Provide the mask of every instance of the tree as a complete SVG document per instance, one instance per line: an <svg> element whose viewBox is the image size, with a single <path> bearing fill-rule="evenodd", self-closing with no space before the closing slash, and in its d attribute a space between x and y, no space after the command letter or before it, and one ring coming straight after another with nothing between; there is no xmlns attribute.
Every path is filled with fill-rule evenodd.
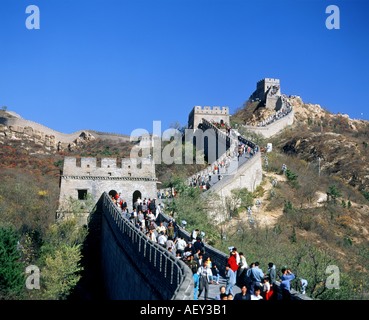
<svg viewBox="0 0 369 320"><path fill-rule="evenodd" d="M252 207L254 203L254 199L252 193L247 190L246 188L241 188L243 189L235 189L231 191L232 195L239 199L239 205L246 210L248 207Z"/></svg>
<svg viewBox="0 0 369 320"><path fill-rule="evenodd" d="M70 246L66 244L61 244L54 252L50 252L45 259L45 266L41 274L41 278L44 289L42 295L43 298L51 300L62 300L66 299L71 291L81 278L82 267L80 266L81 254L80 245L74 245Z"/></svg>
<svg viewBox="0 0 369 320"><path fill-rule="evenodd" d="M18 250L18 237L16 232L13 228L9 227L0 227L0 300L4 299L8 300L13 299L19 299L25 284L25 279L24 268L20 260L21 257L20 250Z"/></svg>
<svg viewBox="0 0 369 320"><path fill-rule="evenodd" d="M337 185L331 185L326 193L327 195L327 201L330 202L332 200L334 204L336 204L336 200L341 196L341 193L336 186Z"/></svg>
<svg viewBox="0 0 369 320"><path fill-rule="evenodd" d="M181 134L184 134L185 133L185 129L187 129L187 126L185 125L180 125L182 124L178 121L176 121L172 123L169 126L169 128L177 130L181 132Z"/></svg>
<svg viewBox="0 0 369 320"><path fill-rule="evenodd" d="M287 169L285 173L288 181L289 181L289 182L291 186L291 187L296 188L298 187L298 180L297 182L298 175L289 169Z"/></svg>
<svg viewBox="0 0 369 320"><path fill-rule="evenodd" d="M87 229L79 226L76 216L72 216L67 219L60 220L56 223L52 224L47 231L44 238L44 242L41 248L41 254L37 264L40 268L41 272L41 291L38 297L44 299L61 300L66 299L80 279L82 270L81 263L81 247L87 235Z"/></svg>
<svg viewBox="0 0 369 320"><path fill-rule="evenodd" d="M214 228L215 218L212 214L214 212L214 208L218 203L217 197L211 193L206 195L198 188L194 188L187 185L186 184L183 179L176 177L169 183L171 187L175 188L177 192L176 197L169 199L166 203L167 212L172 212L177 222L184 220L187 222L186 228L190 230L197 228L200 230L205 232L207 236L207 242L210 244L217 236L216 229Z"/></svg>

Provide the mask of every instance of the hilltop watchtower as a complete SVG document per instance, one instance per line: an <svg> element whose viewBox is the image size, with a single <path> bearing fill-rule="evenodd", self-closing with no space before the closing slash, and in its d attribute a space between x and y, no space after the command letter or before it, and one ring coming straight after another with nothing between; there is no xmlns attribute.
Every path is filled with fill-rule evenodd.
<svg viewBox="0 0 369 320"><path fill-rule="evenodd" d="M260 101L264 104L267 109L279 109L281 106L281 99L280 80L272 78L265 78L257 82L257 87L249 99L252 100Z"/></svg>
<svg viewBox="0 0 369 320"><path fill-rule="evenodd" d="M157 192L156 180L154 161L151 159L139 159L131 158L118 160L117 158L103 158L99 159L91 157L83 157L78 159L74 157L65 157L64 161L63 172L61 178L59 204L58 214L68 214L70 199L78 203L79 201L82 209L85 204L86 198L90 198L92 203L96 203L103 192L108 192L113 189L122 194L122 196L127 203L129 210L131 210L134 202L139 198L143 199L146 198L156 198Z"/></svg>
<svg viewBox="0 0 369 320"><path fill-rule="evenodd" d="M202 122L202 118L210 122L223 123L229 125L230 123L229 107L222 107L216 106L212 107L208 106L200 107L202 106L195 106L191 111L188 118L188 129L197 129L199 124Z"/></svg>

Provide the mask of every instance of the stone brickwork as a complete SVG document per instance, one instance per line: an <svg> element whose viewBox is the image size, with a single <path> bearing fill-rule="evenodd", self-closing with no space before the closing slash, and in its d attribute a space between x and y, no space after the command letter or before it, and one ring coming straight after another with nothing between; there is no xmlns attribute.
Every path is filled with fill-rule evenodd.
<svg viewBox="0 0 369 320"><path fill-rule="evenodd" d="M245 125L244 127L248 130L261 135L265 138L269 138L278 133L282 130L293 124L294 120L294 111L292 110L288 115L266 126L262 127L251 126Z"/></svg>
<svg viewBox="0 0 369 320"><path fill-rule="evenodd" d="M195 106L190 113L188 119L188 129L197 129L199 124L202 122L202 119L205 119L210 122L215 122L219 123L223 122L229 125L230 123L229 107L222 107L216 106L212 107L208 106L200 107L202 106Z"/></svg>
<svg viewBox="0 0 369 320"><path fill-rule="evenodd" d="M184 262L176 258L160 245L148 239L147 236L121 215L121 214L105 192L100 198L96 206L96 211L92 214L100 216L100 235L96 236L102 240L97 244L100 248L94 248L102 253L100 261L103 281L105 290L104 295L108 300L192 300L194 287L192 273Z"/></svg>
<svg viewBox="0 0 369 320"><path fill-rule="evenodd" d="M138 195L141 199L148 198L156 198L157 194L155 167L153 161L149 159L123 159L118 162L116 158L103 158L98 162L96 158L88 157L82 158L77 162L76 157L65 157L64 161L63 172L61 178L59 204L58 215L67 213L68 201L70 197L77 201L81 195L87 194L95 204L103 192L108 192L113 189L122 194L127 203L130 210L132 209L134 196L137 200ZM83 199L81 199L81 205L83 205Z"/></svg>
<svg viewBox="0 0 369 320"><path fill-rule="evenodd" d="M258 152L249 160L240 166L238 168L236 172L232 175L226 176L212 187L210 191L217 193L222 197L230 196L233 189L239 189L246 188L249 192L254 192L256 188L262 181L262 171L261 154L262 153Z"/></svg>
<svg viewBox="0 0 369 320"><path fill-rule="evenodd" d="M281 95L280 85L280 81L279 79L269 78L265 78L257 82L257 87L256 89L250 97L249 99L252 100L259 100L265 103L265 106L268 108L275 109L275 104L278 99Z"/></svg>

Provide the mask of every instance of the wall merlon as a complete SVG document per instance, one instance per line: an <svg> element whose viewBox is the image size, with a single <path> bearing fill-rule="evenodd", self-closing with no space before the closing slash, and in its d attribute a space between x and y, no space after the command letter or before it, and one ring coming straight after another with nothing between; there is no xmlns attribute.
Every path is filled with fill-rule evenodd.
<svg viewBox="0 0 369 320"><path fill-rule="evenodd" d="M97 159L93 157L82 157L81 160L81 168L84 169L89 170L93 170L97 168ZM75 163L76 165L76 162Z"/></svg>
<svg viewBox="0 0 369 320"><path fill-rule="evenodd" d="M268 82L278 84L280 83L280 80L276 78L265 78L265 82Z"/></svg>
<svg viewBox="0 0 369 320"><path fill-rule="evenodd" d="M63 174L65 176L86 176L111 177L130 177L151 178L155 178L155 167L153 159L142 159L130 158L121 160L120 167L117 161L117 158L101 158L100 164L99 166L97 158L91 157L82 157L79 162L75 157L65 157L64 161Z"/></svg>
<svg viewBox="0 0 369 320"><path fill-rule="evenodd" d="M76 157L71 157L67 156L65 157L64 158L64 165L72 165L76 166Z"/></svg>
<svg viewBox="0 0 369 320"><path fill-rule="evenodd" d="M117 162L116 158L102 158L101 161L101 168L104 169L108 169L112 170L117 169Z"/></svg>
<svg viewBox="0 0 369 320"><path fill-rule="evenodd" d="M199 124L202 123L202 119L205 119L209 121L222 122L229 124L230 121L229 116L230 118L229 111L229 107L225 106L219 107L221 106L205 106L203 107L199 106L195 106L191 111L189 115L188 124L189 128L197 129Z"/></svg>
<svg viewBox="0 0 369 320"><path fill-rule="evenodd" d="M109 158L83 157L79 158L73 157L65 157L62 175L59 199L59 211L65 207L65 203L69 198L78 199L79 195L78 190L86 190L96 202L102 193L114 189L123 194L126 199L129 206L132 207L133 202L133 192L140 191L143 197L153 197L157 196L155 167L153 159L126 158L118 161L118 158Z"/></svg>
<svg viewBox="0 0 369 320"><path fill-rule="evenodd" d="M205 106L203 107L199 106L195 106L193 110L195 114L229 114L229 107L225 106L219 107L221 106L212 106L214 107L209 106Z"/></svg>

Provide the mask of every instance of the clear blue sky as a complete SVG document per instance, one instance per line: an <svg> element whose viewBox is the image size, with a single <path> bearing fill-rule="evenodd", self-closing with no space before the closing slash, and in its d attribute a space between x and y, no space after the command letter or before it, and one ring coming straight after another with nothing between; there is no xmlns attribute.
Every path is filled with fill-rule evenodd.
<svg viewBox="0 0 369 320"><path fill-rule="evenodd" d="M369 83L369 1L361 0L276 0L270 1L222 0L53 0L0 0L0 106L4 105L24 117L65 133L86 129L129 134L135 129L142 128L152 132L152 120L162 121L162 128L166 129L173 122L187 123L188 114L195 105L229 106L232 114L248 98L255 88L257 81L265 77L280 78L282 93L300 95L305 102L316 103L335 113L347 113L353 118L369 119L368 97ZM326 29L326 7L333 4L340 8L340 30ZM32 4L40 8L40 30L26 29L26 7Z"/></svg>

